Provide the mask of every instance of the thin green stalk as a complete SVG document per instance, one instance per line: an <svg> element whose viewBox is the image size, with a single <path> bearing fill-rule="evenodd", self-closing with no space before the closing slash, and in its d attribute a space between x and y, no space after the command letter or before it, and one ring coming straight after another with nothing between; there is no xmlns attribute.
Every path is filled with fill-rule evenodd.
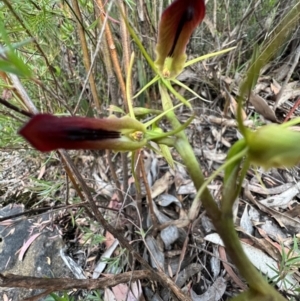
<svg viewBox="0 0 300 301"><path fill-rule="evenodd" d="M180 155L189 172L192 179L197 190L202 186L205 181L205 179L201 169L198 161L190 144L189 143L184 131L176 133L176 140L174 146ZM207 188L205 188L202 195L202 198L194 201L190 209L189 216L190 220L194 220L198 214L200 210L201 205L201 201L205 203L205 207L210 207L215 214L220 215L220 211L216 203L209 192ZM178 128L182 125L178 120L173 110L172 111L173 106L172 102L166 88L162 83L159 86L162 99L163 109L166 113L165 115L168 119L174 129Z"/></svg>

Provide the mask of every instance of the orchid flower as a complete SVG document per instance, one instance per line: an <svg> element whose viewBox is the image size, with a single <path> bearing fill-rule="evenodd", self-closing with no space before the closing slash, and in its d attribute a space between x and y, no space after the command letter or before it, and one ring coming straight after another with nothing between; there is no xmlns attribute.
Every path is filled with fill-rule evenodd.
<svg viewBox="0 0 300 301"><path fill-rule="evenodd" d="M204 0L176 0L167 8L166 8L161 17L158 32L158 42L156 47L157 57L155 63L158 69L162 73L164 77L176 77L183 69L186 58L185 49L190 37L194 30L202 21L205 15L205 5Z"/></svg>
<svg viewBox="0 0 300 301"><path fill-rule="evenodd" d="M112 116L108 118L98 119L79 117L59 117L49 114L36 114L19 132L33 147L40 151L45 152L56 150L61 148L66 149L109 149L119 151L130 151L138 149L146 145L147 141L144 136L146 129L144 125L135 119L128 117L119 118Z"/></svg>

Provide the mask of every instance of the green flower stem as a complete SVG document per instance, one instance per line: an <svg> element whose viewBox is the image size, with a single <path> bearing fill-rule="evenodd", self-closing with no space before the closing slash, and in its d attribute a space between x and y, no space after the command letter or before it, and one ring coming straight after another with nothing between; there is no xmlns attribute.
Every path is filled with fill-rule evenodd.
<svg viewBox="0 0 300 301"><path fill-rule="evenodd" d="M240 185L237 185L237 177L241 183L245 175L244 171L239 178L239 162L237 162L237 166L232 171L227 180L226 185L223 189L221 208L221 219L213 219L213 223L216 228L226 247L226 251L236 266L239 270L241 275L245 278L251 288L261 294L268 293L269 286L263 277L252 264L244 252L237 234L235 230L232 215L232 206L237 197L240 190ZM242 171L249 166L248 162L244 162L244 166Z"/></svg>
<svg viewBox="0 0 300 301"><path fill-rule="evenodd" d="M248 283L250 287L256 294L262 296L271 295L275 298L272 300L285 300L276 290L267 283L265 279L252 264L244 252L235 229L232 217L232 213L223 214L214 200L207 188L205 188L201 196L201 199L195 199L189 211L189 216L191 223L198 216L200 209L202 203L213 223L217 231L224 243L227 252L242 276ZM199 190L204 183L205 179L200 167L199 163L196 158L193 150L183 130L175 135L176 139L174 146L180 155L192 179L197 190ZM169 121L174 129L179 127L180 123L177 118L173 110L170 110L173 106L172 102L165 86L161 83L159 85L162 101L164 111L168 111L165 116ZM232 179L230 185L235 185L235 179ZM231 203L229 199L227 203Z"/></svg>
<svg viewBox="0 0 300 301"><path fill-rule="evenodd" d="M214 219L212 220L215 227L218 233L222 239L226 248L226 251L244 279L246 280L249 286L251 291L258 297L257 300L287 301L286 299L277 292L274 287L268 284L266 280L261 273L258 272L258 271L250 261L244 252L236 232L234 226L232 215L228 216L222 215L221 220ZM268 296L268 299L263 297ZM209 208L205 208L206 210Z"/></svg>
<svg viewBox="0 0 300 301"><path fill-rule="evenodd" d="M201 169L199 163L189 142L183 130L175 134L176 140L174 146L180 155L190 174L197 190L200 188L205 181L205 179ZM172 128L175 129L181 127L181 124L178 120L173 110L169 110L174 107L166 88L161 83L159 86L162 99L163 109L166 113L165 115L171 124ZM216 203L213 199L207 188L202 193L203 202L207 201L206 205L211 207L216 214L220 215L220 211ZM201 200L199 199L193 203L190 212L189 216L190 220L194 220L194 219L198 214L200 210L201 204Z"/></svg>

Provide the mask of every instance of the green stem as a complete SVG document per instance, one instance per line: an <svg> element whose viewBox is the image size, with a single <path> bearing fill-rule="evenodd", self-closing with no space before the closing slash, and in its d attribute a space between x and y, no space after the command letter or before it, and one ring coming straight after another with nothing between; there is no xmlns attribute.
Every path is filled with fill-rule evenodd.
<svg viewBox="0 0 300 301"><path fill-rule="evenodd" d="M270 295L274 296L274 300L285 300L274 288L269 285L265 279L252 264L244 252L235 229L232 217L232 212L224 214L219 208L207 188L204 188L201 198L195 198L192 204L188 215L191 221L195 220L199 213L201 206L201 201L213 223L217 231L224 243L227 252L239 271L241 275L248 283L251 289L262 296ZM181 157L186 167L197 190L199 190L205 182L205 179L200 167L199 163L195 156L194 152L183 130L182 132L176 134L176 140L174 145ZM162 99L163 109L167 111L166 116L174 129L179 127L180 123L177 118L173 110L170 110L173 106L172 102L165 86L160 82L159 86Z"/></svg>
<svg viewBox="0 0 300 301"><path fill-rule="evenodd" d="M247 282L251 290L252 291L261 296L268 296L268 299L263 299L259 298L258 300L266 300L286 301L286 299L277 292L274 287L268 284L266 280L263 276L254 266L245 254L236 231L235 230L233 221L232 216L222 216L220 220L213 219L213 223L218 233L222 239L226 248L226 253L228 253L232 261L238 269L241 275Z"/></svg>

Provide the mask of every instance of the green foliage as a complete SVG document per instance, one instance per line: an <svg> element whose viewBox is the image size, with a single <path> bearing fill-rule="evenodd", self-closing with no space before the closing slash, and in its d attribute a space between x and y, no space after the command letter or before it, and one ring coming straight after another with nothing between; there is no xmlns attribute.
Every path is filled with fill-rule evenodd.
<svg viewBox="0 0 300 301"><path fill-rule="evenodd" d="M46 297L45 301L75 301L75 299L67 294L65 291L63 294L63 296L60 296L54 293L51 293L50 296Z"/></svg>
<svg viewBox="0 0 300 301"><path fill-rule="evenodd" d="M262 126L264 123L261 118L260 114L259 114L255 112L254 111L253 115L251 115L249 119L252 120L255 128Z"/></svg>
<svg viewBox="0 0 300 301"><path fill-rule="evenodd" d="M20 122L16 122L16 120L11 118L11 116L2 114L0 110L0 131L1 135L0 144L0 148L9 148L13 149L16 148L16 149L21 147L22 145L23 147L23 140L17 133L17 131L21 124Z"/></svg>
<svg viewBox="0 0 300 301"><path fill-rule="evenodd" d="M96 291L94 291L90 293L86 296L85 301L103 301L102 295L100 291L94 290Z"/></svg>
<svg viewBox="0 0 300 301"><path fill-rule="evenodd" d="M43 300L46 301L76 301L74 297L70 296L65 292L64 291L63 296L58 295L60 294L52 293ZM85 297L80 300L84 301L103 301L102 295L103 295L100 291L94 290L96 291L90 292Z"/></svg>
<svg viewBox="0 0 300 301"><path fill-rule="evenodd" d="M52 199L56 199L57 194L58 196L60 191L64 186L64 181L62 178L61 180L57 179L54 181L40 180L32 177L33 185L27 189L31 190L30 191L35 193L39 196L40 200L34 205L36 206L40 203L50 198ZM61 200L59 199L57 199L57 200Z"/></svg>
<svg viewBox="0 0 300 301"><path fill-rule="evenodd" d="M131 8L129 9L134 9L136 7L136 3L132 0L125 0L125 2L128 6L129 7Z"/></svg>
<svg viewBox="0 0 300 301"><path fill-rule="evenodd" d="M108 272L113 274L117 274L121 272L123 265L124 267L124 262L127 262L127 258L128 254L126 249L122 248L119 248L118 255L114 257L108 258L102 258L102 261L107 263L107 270Z"/></svg>
<svg viewBox="0 0 300 301"><path fill-rule="evenodd" d="M287 275L292 275L298 272L298 270L300 266L300 255L299 242L298 240L295 236L293 239L293 245L291 249L287 252L286 253L285 247L286 246L282 245L281 254L281 260L278 265L278 269L274 268L275 267L270 267L277 275L268 280L274 285L278 285L279 282L281 282L283 286L284 289L287 290L294 291L295 295L299 293L299 288L298 286L291 289L287 289L293 284L287 279Z"/></svg>
<svg viewBox="0 0 300 301"><path fill-rule="evenodd" d="M16 49L28 43L30 41L25 41L21 43L19 43L11 44L7 33L1 20L0 21L0 35L2 42L6 45L4 48L0 47L0 70L8 73L12 73L23 77L27 77L31 76L31 71L28 65L26 65L20 57L16 54L15 49Z"/></svg>
<svg viewBox="0 0 300 301"><path fill-rule="evenodd" d="M91 247L97 246L98 245L102 243L106 240L105 236L102 235L97 233L97 230L93 229L92 231L90 227L78 227L82 230L83 234L83 244L87 244Z"/></svg>

